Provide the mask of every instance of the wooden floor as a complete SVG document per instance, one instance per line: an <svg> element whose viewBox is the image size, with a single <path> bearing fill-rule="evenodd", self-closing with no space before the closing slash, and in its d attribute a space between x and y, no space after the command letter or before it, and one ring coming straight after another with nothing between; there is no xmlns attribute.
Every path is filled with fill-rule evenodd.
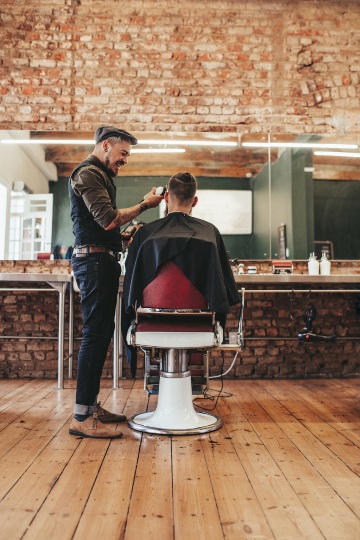
<svg viewBox="0 0 360 540"><path fill-rule="evenodd" d="M74 382L66 381L64 390L56 390L55 381L33 380L0 380L0 538L9 540L26 539L180 540L303 539L360 540L360 379L351 380L273 381L226 381L215 411L224 419L224 426L218 431L203 435L170 437L141 434L124 426L124 438L112 441L83 439L68 435L68 427L74 403ZM131 415L154 407L156 399L153 395L149 403L141 381L124 381L120 390L111 390L111 381L105 381L100 396L106 408ZM200 404L212 409L214 401L204 399ZM212 384L211 395L221 386L217 382Z"/></svg>

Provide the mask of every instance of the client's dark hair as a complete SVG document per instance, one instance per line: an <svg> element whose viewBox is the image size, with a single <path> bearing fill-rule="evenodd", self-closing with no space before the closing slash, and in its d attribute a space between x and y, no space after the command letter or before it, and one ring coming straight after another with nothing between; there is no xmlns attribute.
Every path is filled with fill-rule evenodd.
<svg viewBox="0 0 360 540"><path fill-rule="evenodd" d="M182 201L186 201L193 198L195 196L197 188L197 182L195 177L191 173L187 172L179 172L170 178L168 186L168 191L173 193L176 198Z"/></svg>

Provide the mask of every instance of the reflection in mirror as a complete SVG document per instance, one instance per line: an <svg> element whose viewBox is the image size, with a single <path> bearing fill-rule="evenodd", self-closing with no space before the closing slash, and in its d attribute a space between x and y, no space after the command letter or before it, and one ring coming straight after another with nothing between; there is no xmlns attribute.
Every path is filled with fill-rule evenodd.
<svg viewBox="0 0 360 540"><path fill-rule="evenodd" d="M201 191L215 195L210 199L220 217L220 233L223 223L225 244L231 257L243 260L279 258L284 255L290 259L307 259L310 252L330 245L332 257L338 259L359 259L360 247L358 237L360 209L360 161L357 137L342 135L244 135L217 133L172 133L135 133L140 141L126 167L116 181L118 207L126 207L137 203L152 186L165 185L172 174L181 170L189 170L198 178L199 198L198 208L201 213ZM0 154L3 167L0 171L0 185L4 210L1 214L3 236L0 242L0 258L31 259L50 257L56 245L63 255L72 242L67 185L69 174L93 149L93 133L2 131L0 135ZM240 212L233 195L219 209L220 191L252 191L252 233L240 234L235 225L229 230L230 216ZM149 222L158 217L158 210L149 210L141 218ZM347 145L347 149L333 147L340 144ZM329 150L340 154L328 155Z"/></svg>
<svg viewBox="0 0 360 540"><path fill-rule="evenodd" d="M326 250L331 258L340 259L358 259L360 255L359 223L360 199L360 157L357 136L338 136L300 135L293 141L286 141L285 137L271 137L269 141L275 145L281 143L296 143L294 148L281 147L271 159L272 164L270 177L271 187L271 236L272 256L274 257L278 248L278 228L285 223L289 259L306 259L313 250L320 257L322 248Z"/></svg>

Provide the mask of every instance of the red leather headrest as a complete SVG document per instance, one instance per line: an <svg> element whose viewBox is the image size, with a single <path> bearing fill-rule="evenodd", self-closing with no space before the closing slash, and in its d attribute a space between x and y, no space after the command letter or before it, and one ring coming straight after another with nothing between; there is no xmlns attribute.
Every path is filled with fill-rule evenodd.
<svg viewBox="0 0 360 540"><path fill-rule="evenodd" d="M183 273L174 262L169 261L162 267L155 278L143 291L142 307L157 308L184 309L208 309L208 304L205 298Z"/></svg>

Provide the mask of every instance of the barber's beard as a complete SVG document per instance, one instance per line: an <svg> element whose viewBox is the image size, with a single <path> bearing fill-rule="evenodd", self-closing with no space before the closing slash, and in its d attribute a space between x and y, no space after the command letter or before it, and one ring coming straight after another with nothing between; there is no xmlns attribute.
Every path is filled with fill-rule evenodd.
<svg viewBox="0 0 360 540"><path fill-rule="evenodd" d="M105 159L105 167L107 171L107 173L110 177L114 177L118 175L110 168L110 160L109 156L106 156Z"/></svg>

